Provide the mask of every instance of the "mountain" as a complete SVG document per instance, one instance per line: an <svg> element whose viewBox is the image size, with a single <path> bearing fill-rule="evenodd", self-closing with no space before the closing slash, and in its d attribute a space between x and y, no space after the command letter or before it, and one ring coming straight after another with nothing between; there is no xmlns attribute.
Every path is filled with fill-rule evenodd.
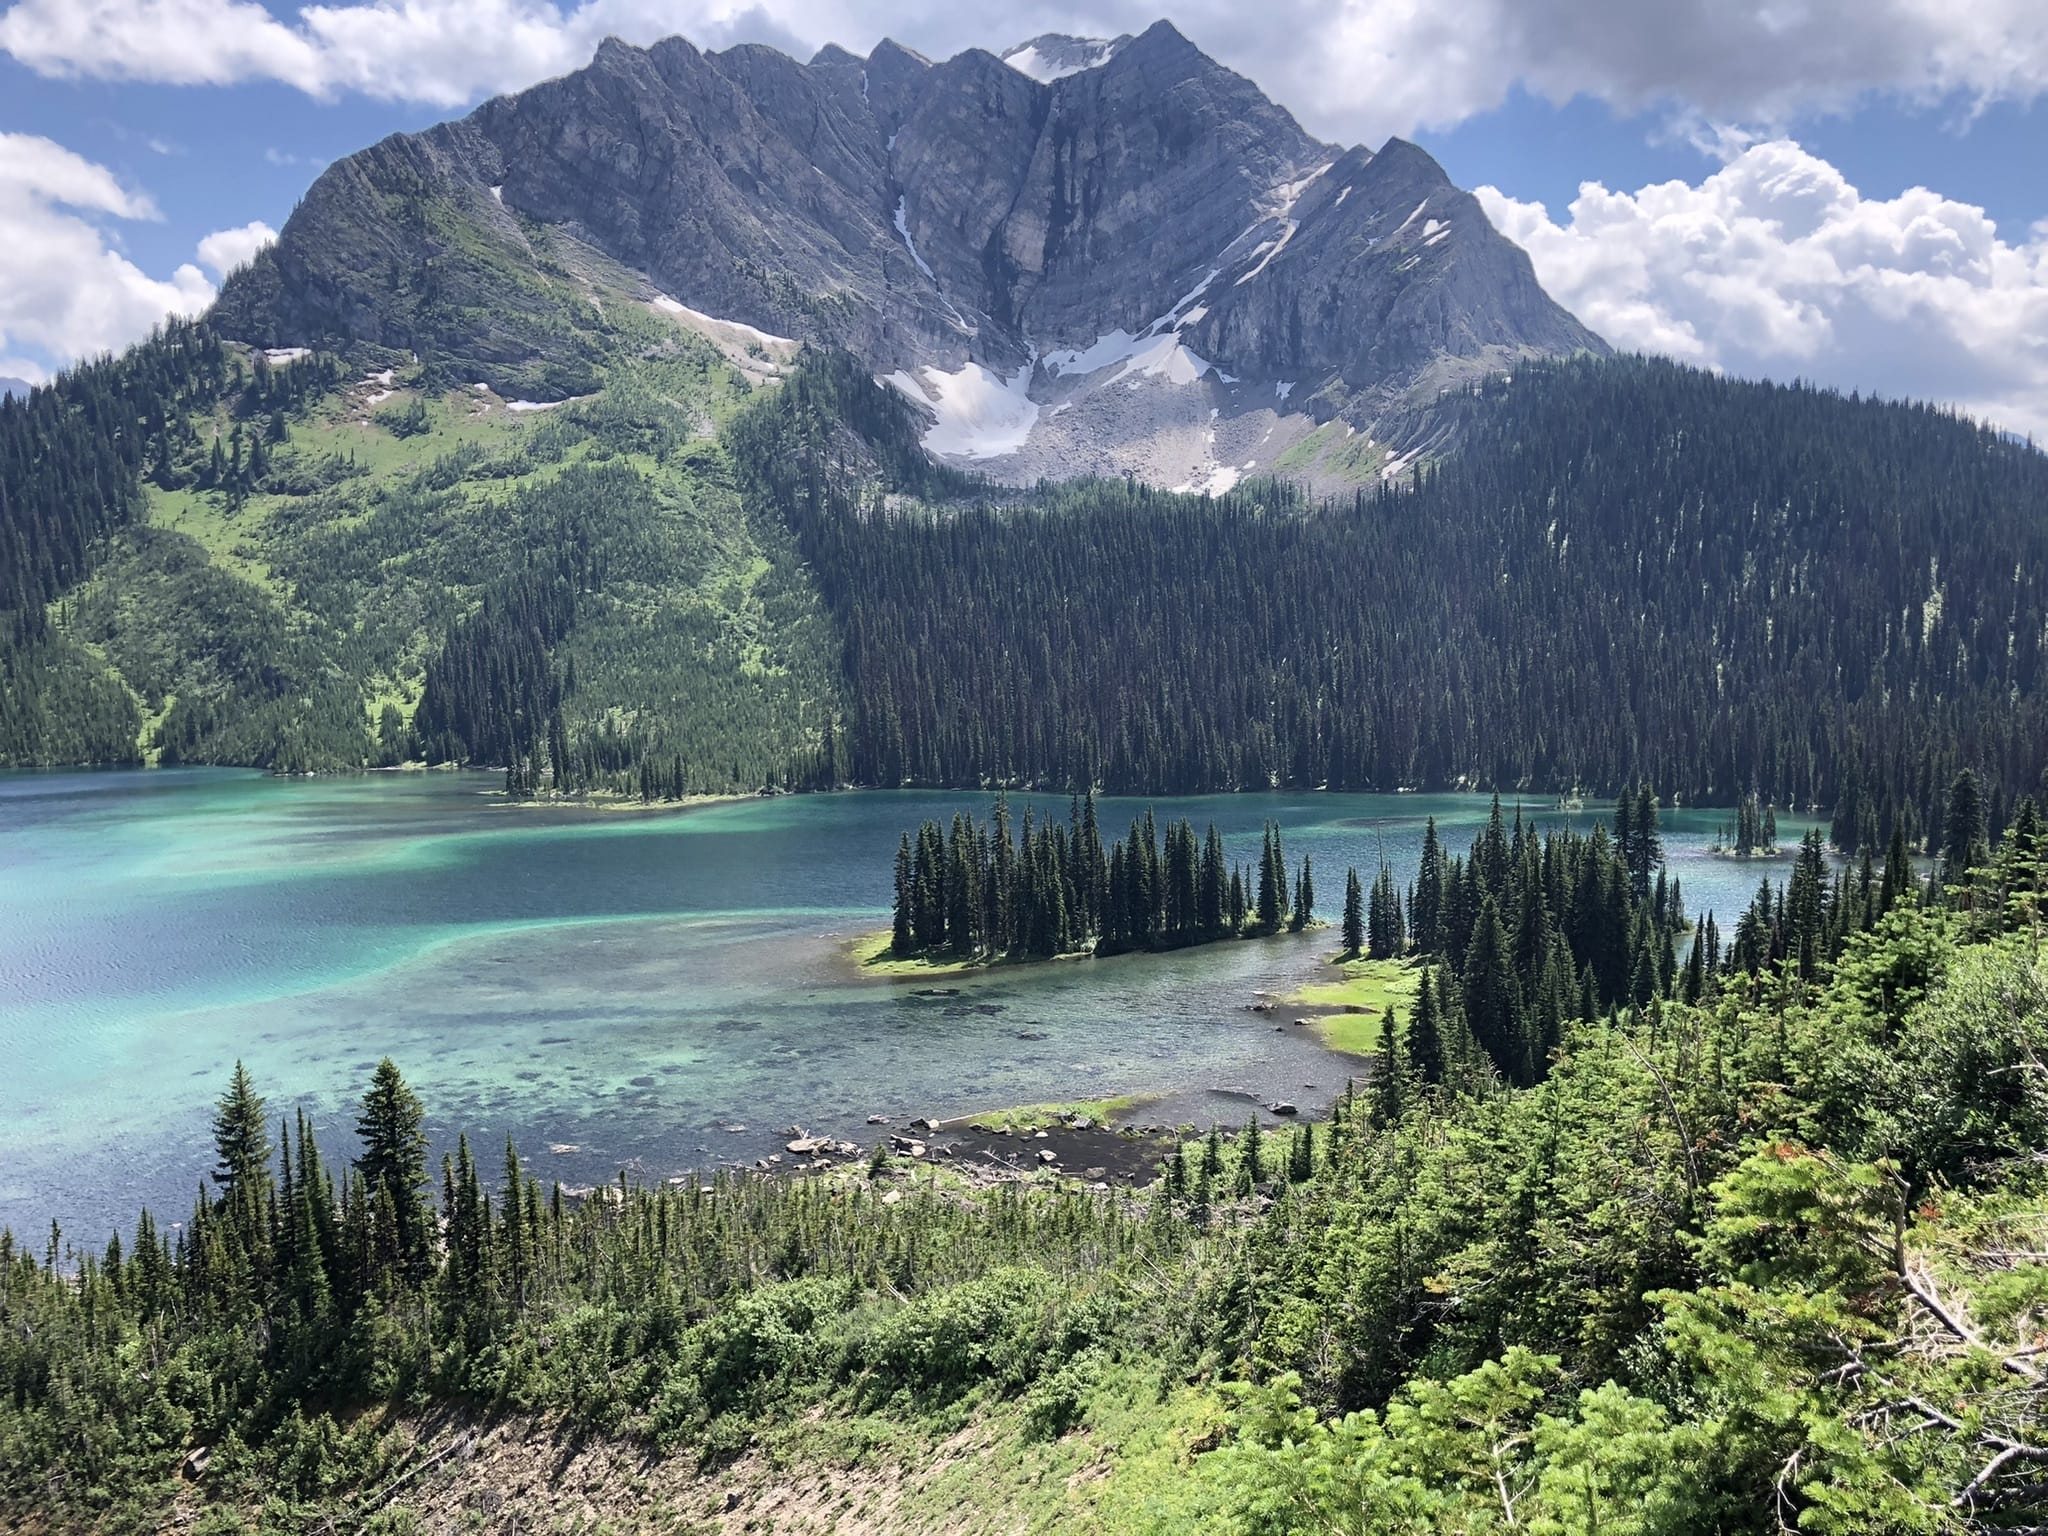
<svg viewBox="0 0 2048 1536"><path fill-rule="evenodd" d="M1106 784L1132 793L1295 786L1607 790L1645 778L1694 804L1763 798L1838 809L1844 843L1933 833L1958 766L1984 773L1994 823L2041 779L2048 683L2048 457L1943 411L1735 381L1607 353L1535 286L1525 258L1412 146L1337 152L1164 26L1111 44L1040 38L1025 58L1049 84L984 51L936 64L887 43L868 56L605 45L589 69L338 162L213 311L0 410L0 763L211 762L298 771L444 761L499 769L514 792L645 795L840 785Z"/></svg>
<svg viewBox="0 0 2048 1536"><path fill-rule="evenodd" d="M1047 33L1004 50L1000 56L1005 64L1043 84L1104 64L1131 39L1127 34L1114 39L1079 37L1067 34Z"/></svg>
<svg viewBox="0 0 2048 1536"><path fill-rule="evenodd" d="M1214 490L1270 465L1316 426L1339 419L1378 446L1302 466L1316 482L1356 481L1426 435L1439 390L1531 358L1605 348L1542 292L1527 259L1422 150L1396 139L1376 151L1320 143L1256 88L1160 21L1136 37L1105 42L1048 35L998 56L975 49L938 63L886 41L865 60L829 47L805 64L758 45L707 54L678 37L642 50L608 39L588 67L416 135L398 135L329 167L270 249L225 288L214 318L227 337L276 349L367 342L420 354L449 379L548 402L584 392L605 352L606 289L652 313L712 315L772 336L847 347L931 414L930 449L1014 482L1090 470Z"/></svg>
<svg viewBox="0 0 2048 1536"><path fill-rule="evenodd" d="M0 376L0 400L13 396L27 396L33 387L28 381L8 376Z"/></svg>

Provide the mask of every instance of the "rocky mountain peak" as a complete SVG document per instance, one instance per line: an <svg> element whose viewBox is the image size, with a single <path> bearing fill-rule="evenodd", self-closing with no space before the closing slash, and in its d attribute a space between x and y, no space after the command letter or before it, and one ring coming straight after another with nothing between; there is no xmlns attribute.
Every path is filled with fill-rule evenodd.
<svg viewBox="0 0 2048 1536"><path fill-rule="evenodd" d="M451 376L541 400L584 388L604 349L603 307L622 291L664 315L687 311L777 336L847 346L931 413L932 450L1019 479L1089 469L1212 488L1280 464L1325 479L1340 443L1343 474L1377 472L1426 435L1439 389L1522 358L1602 346L1542 292L1525 257L1417 145L1345 148L1319 142L1265 94L1163 23L1110 41L1048 33L998 55L975 48L938 64L886 39L864 59L830 45L804 63L758 44L705 53L678 37L642 50L609 38L585 70L485 104L463 120L383 142L323 172L273 248L226 286L217 313L231 335L273 346L363 339L441 359ZM567 272L588 298L531 274Z"/></svg>
<svg viewBox="0 0 2048 1536"><path fill-rule="evenodd" d="M1029 77L1045 84L1104 64L1133 39L1126 35L1113 39L1074 36L1069 34L1047 33L1004 50L1001 55L1003 62Z"/></svg>

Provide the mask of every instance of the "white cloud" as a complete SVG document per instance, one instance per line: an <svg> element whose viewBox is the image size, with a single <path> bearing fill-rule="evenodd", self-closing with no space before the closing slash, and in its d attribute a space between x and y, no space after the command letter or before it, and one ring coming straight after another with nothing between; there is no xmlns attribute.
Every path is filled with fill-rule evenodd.
<svg viewBox="0 0 2048 1536"><path fill-rule="evenodd" d="M1865 199L1832 165L1785 139L1754 144L1696 185L1676 180L1627 193L1586 182L1560 225L1542 204L1520 202L1488 186L1477 193L1492 222L1526 248L1549 292L1618 347L1658 352L1739 374L1805 378L1848 388L1948 401L2007 427L2048 437L2048 220L2017 244L2004 240L1984 210L1917 187L1889 200Z"/></svg>
<svg viewBox="0 0 2048 1536"><path fill-rule="evenodd" d="M1772 122L1844 106L1872 90L1918 98L2029 99L2048 89L2048 7L2035 0L1695 0L1276 0L1251 8L1232 0L1188 0L1173 11L1178 25L1214 56L1252 76L1321 133L1365 140L1455 123L1499 104L1516 85L1555 100L1588 93L1629 109L1658 104L1722 122ZM707 47L758 39L802 51L830 39L862 51L887 33L936 55L975 45L999 47L1049 29L1101 34L1140 30L1157 16L1158 0L1100 0L1088 5L1026 0L1010 9L993 36L987 10L934 0L347 0L305 5L287 21L252 0L16 0L0 17L0 48L41 73L195 83L274 78L320 96L349 92L453 106L577 67L608 32L642 44L678 32Z"/></svg>
<svg viewBox="0 0 2048 1536"><path fill-rule="evenodd" d="M248 263L259 252L277 239L277 232L262 221L253 221L244 226L217 231L202 238L198 244L197 253L200 263L219 278Z"/></svg>
<svg viewBox="0 0 2048 1536"><path fill-rule="evenodd" d="M181 264L168 279L154 279L119 252L99 220L154 220L158 210L145 194L127 189L105 168L41 137L0 133L0 353L25 350L61 362L130 344L169 314L195 314L211 302L215 290L195 264Z"/></svg>

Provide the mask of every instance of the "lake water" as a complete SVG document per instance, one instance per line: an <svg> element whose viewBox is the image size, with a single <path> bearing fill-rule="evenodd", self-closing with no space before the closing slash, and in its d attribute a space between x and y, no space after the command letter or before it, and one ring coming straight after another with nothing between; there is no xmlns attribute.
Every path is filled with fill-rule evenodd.
<svg viewBox="0 0 2048 1536"><path fill-rule="evenodd" d="M239 1056L278 1114L305 1107L332 1163L352 1153L351 1107L377 1058L391 1054L426 1101L436 1157L464 1129L492 1167L508 1134L544 1179L595 1184L626 1168L647 1179L764 1155L792 1124L868 1142L868 1114L941 1117L1023 1103L1156 1091L1161 1121L1242 1120L1247 1094L1320 1105L1339 1090L1351 1062L1245 1008L1255 993L1307 981L1332 947L1330 935L1001 970L958 981L959 996L937 999L851 973L838 953L845 937L885 926L897 836L925 817L987 809L986 795L901 792L792 797L644 813L510 807L494 795L494 776L436 773L293 781L226 769L0 775L0 1226L38 1235L53 1218L94 1247L147 1203L168 1221L183 1218L210 1162L207 1115ZM1404 882L1412 877L1427 815L1461 853L1487 813L1482 797L1282 794L1151 801L1161 818L1218 824L1231 857L1255 864L1264 820L1281 823L1291 863L1313 854L1323 917L1339 913L1346 864L1370 873L1382 843ZM1726 812L1666 812L1666 852L1694 913L1712 906L1727 924L1759 875L1704 851ZM1104 831L1121 832L1145 802L1102 802ZM1064 817L1065 797L1036 802Z"/></svg>

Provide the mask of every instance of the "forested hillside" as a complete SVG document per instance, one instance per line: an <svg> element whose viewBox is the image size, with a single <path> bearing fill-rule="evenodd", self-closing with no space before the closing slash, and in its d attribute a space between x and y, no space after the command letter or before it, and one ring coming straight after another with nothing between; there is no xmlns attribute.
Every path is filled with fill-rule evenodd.
<svg viewBox="0 0 2048 1536"><path fill-rule="evenodd" d="M183 1226L145 1215L132 1234L0 1238L0 1514L63 1529L331 1530L520 1529L613 1517L638 1527L1208 1533L1868 1533L2024 1531L2048 1518L2048 1397L2041 1370L2048 1120L2048 972L2040 942L2048 843L2031 801L1979 867L1879 907L1811 894L1822 943L1752 970L1728 961L1589 1018L1574 1009L1533 1073L1501 1075L1481 1034L1494 899L1458 966L1431 967L1430 1003L1388 1030L1372 1077L1322 1124L1215 1134L1176 1146L1146 1189L1107 1192L1048 1173L978 1191L956 1172L886 1152L821 1177L747 1176L571 1195L541 1186L486 1126L431 1178L418 1099L388 1060L370 1076L344 1163L298 1120L276 1124L239 1068L218 1103L215 1168ZM1525 848L1502 891L1545 927L1543 854ZM1616 822L1622 869L1662 882L1639 815Z"/></svg>
<svg viewBox="0 0 2048 1536"><path fill-rule="evenodd" d="M1994 830L2043 771L2048 456L1939 411L1738 382L1640 358L1537 365L1444 402L1454 448L1397 480L1325 505L1282 483L1249 484L1213 501L1117 480L999 489L928 461L914 410L844 354L812 353L791 369L720 346L615 293L602 311L614 350L592 395L544 411L451 383L405 356L268 362L189 327L0 409L0 519L9 551L0 760L19 763L152 760L331 769L412 761L491 765L520 793L609 791L652 798L779 785L994 784L1158 792L1298 786L1609 791L1643 779L1688 802L1818 805L1834 813L1839 843L1938 845L1945 788L1966 765L1983 774Z"/></svg>
<svg viewBox="0 0 2048 1536"><path fill-rule="evenodd" d="M431 759L511 767L514 787L542 761L563 788L660 766L665 793L759 788L812 752L837 706L836 644L786 527L750 515L714 429L778 364L721 346L618 290L601 321L611 349L601 390L546 409L453 380L434 362L362 347L351 357L269 355L223 344L205 327L177 327L115 361L89 366L0 409L0 531L8 557L0 647L0 763L138 762L250 764L284 771L353 769Z"/></svg>
<svg viewBox="0 0 2048 1536"><path fill-rule="evenodd" d="M1690 802L1733 803L1742 795L1831 809L1875 840L1903 815L1913 840L1932 832L1954 770L1972 764L1989 774L1997 821L2044 768L2043 644L2048 638L2048 457L1941 412L1719 378L1642 359L1536 366L1454 402L1458 448L1440 463L1339 506L1312 505L1285 485L1252 485L1215 500L1168 495L1134 482L1084 482L891 512L849 478L785 468L767 489L797 527L842 628L856 722L848 774L863 783L1096 782L1118 793L1323 785L1352 789L1449 786L1613 789L1641 777ZM829 463L829 436L791 431L749 461Z"/></svg>

